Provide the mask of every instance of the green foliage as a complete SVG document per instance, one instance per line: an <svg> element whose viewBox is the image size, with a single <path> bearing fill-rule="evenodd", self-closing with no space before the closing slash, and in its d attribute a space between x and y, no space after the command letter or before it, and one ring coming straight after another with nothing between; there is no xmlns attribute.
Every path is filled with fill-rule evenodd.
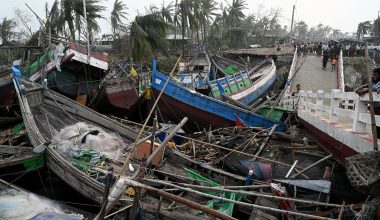
<svg viewBox="0 0 380 220"><path fill-rule="evenodd" d="M120 0L115 0L112 12L111 13L111 23L112 29L114 36L117 34L118 27L122 24L122 20L125 19L127 19L126 15L127 15L126 9L127 9L126 5Z"/></svg>
<svg viewBox="0 0 380 220"><path fill-rule="evenodd" d="M10 41L12 37L14 34L14 28L16 27L16 23L13 19L9 19L6 17L4 17L0 24L0 37L2 41L2 45L7 45Z"/></svg>
<svg viewBox="0 0 380 220"><path fill-rule="evenodd" d="M131 25L130 30L130 43L132 56L137 62L141 62L144 60L150 59L149 55L152 56L152 53L156 54L158 49L163 50L168 47L168 43L165 38L168 27L169 29L169 24L165 22L159 13L153 13L142 16L137 16Z"/></svg>
<svg viewBox="0 0 380 220"><path fill-rule="evenodd" d="M47 19L46 26L50 26L52 29L52 33L57 35L64 34L66 35L66 27L68 27L69 33L69 37L72 41L76 39L75 30L79 33L83 28L84 19L83 2L82 0L62 0L59 2L56 0L53 4L50 10L46 9ZM89 40L92 41L92 38L95 33L100 32L100 28L98 24L97 20L104 18L101 13L105 10L105 7L99 4L103 1L101 0L86 0L87 21L90 38Z"/></svg>

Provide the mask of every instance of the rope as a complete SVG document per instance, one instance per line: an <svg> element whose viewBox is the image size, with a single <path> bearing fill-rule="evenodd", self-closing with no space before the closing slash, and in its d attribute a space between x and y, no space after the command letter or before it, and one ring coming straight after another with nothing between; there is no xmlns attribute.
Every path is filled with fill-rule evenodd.
<svg viewBox="0 0 380 220"><path fill-rule="evenodd" d="M39 177L44 190L46 195L48 195L48 193L44 183L43 182L42 178L40 174L39 169L38 168L37 171Z"/></svg>
<svg viewBox="0 0 380 220"><path fill-rule="evenodd" d="M56 100L52 94L50 93L49 89L46 89L46 90L50 95L53 100L63 112L69 116L69 117L78 122L78 120L74 118L71 114L67 113L62 107Z"/></svg>

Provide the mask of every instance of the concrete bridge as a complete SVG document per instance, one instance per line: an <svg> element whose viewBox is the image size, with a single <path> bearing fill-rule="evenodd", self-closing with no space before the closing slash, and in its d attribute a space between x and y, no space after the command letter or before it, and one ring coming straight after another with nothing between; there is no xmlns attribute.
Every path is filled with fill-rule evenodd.
<svg viewBox="0 0 380 220"><path fill-rule="evenodd" d="M292 110L296 110L299 120L311 136L327 151L333 154L340 163L346 165L345 158L357 154L375 150L373 146L373 139L370 127L371 123L370 116L368 112L368 105L369 101L368 94L360 97L353 92L344 92L344 72L342 52L340 54L336 72L331 70L331 64L327 65L327 70L322 70L322 65L321 58L313 55L309 55L305 57L299 56L295 52L288 80L288 82L285 94L281 101L282 106ZM375 116L377 126L380 126L380 116ZM374 94L374 101L380 101L380 95Z"/></svg>

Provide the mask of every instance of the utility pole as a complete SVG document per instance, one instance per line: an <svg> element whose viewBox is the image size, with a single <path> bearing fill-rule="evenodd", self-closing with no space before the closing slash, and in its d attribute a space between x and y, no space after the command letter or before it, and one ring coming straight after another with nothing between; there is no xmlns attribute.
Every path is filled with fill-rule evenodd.
<svg viewBox="0 0 380 220"><path fill-rule="evenodd" d="M295 9L295 5L293 5L292 17L291 24L291 30L290 32L292 35L293 31L294 17Z"/></svg>

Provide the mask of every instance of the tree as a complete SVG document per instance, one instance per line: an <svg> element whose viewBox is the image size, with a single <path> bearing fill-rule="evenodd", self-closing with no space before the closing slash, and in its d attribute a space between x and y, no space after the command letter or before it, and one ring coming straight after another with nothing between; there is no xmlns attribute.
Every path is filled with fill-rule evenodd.
<svg viewBox="0 0 380 220"><path fill-rule="evenodd" d="M10 41L14 34L14 28L16 27L16 23L13 19L9 19L6 17L5 16L0 24L0 37L2 41L2 45L6 45L9 44Z"/></svg>
<svg viewBox="0 0 380 220"><path fill-rule="evenodd" d="M237 27L242 22L245 17L243 10L246 9L246 4L245 0L232 0L232 2L230 6L229 4L228 11L228 22L227 24L231 27Z"/></svg>
<svg viewBox="0 0 380 220"><path fill-rule="evenodd" d="M59 5L57 0L53 4L49 14L54 15L52 16L51 27L57 31L57 34L63 34L67 35L66 31L65 31L68 26L69 34L69 39L74 40L77 38L75 33L77 30L80 38L82 27L84 21L83 0L61 0ZM96 20L103 18L101 14L105 9L105 7L99 4L103 1L99 0L86 0L87 23L88 27L87 28L89 32L90 39L86 39L91 42L94 34L95 33L100 31L100 28Z"/></svg>
<svg viewBox="0 0 380 220"><path fill-rule="evenodd" d="M333 29L331 34L331 38L336 39L338 39L342 34L341 30L337 29Z"/></svg>
<svg viewBox="0 0 380 220"><path fill-rule="evenodd" d="M159 14L160 13L151 13L143 16L136 16L135 20L132 22L130 30L130 41L132 56L137 62L141 62L146 59L148 55L153 53L156 54L158 49L162 50L166 48L168 44L166 40L166 34L169 24L165 22Z"/></svg>
<svg viewBox="0 0 380 220"><path fill-rule="evenodd" d="M199 15L199 21L200 25L199 25L202 30L203 37L202 35L203 40L206 40L208 31L208 28L213 19L217 14L216 12L215 12L217 8L216 7L217 3L213 0L200 0L201 3Z"/></svg>
<svg viewBox="0 0 380 220"><path fill-rule="evenodd" d="M374 21L373 25L373 29L375 36L377 40L377 43L379 46L380 42L380 18L378 18Z"/></svg>
<svg viewBox="0 0 380 220"><path fill-rule="evenodd" d="M125 4L119 0L115 0L112 12L111 13L111 22L112 30L114 37L117 35L117 31L119 26L122 24L122 20L125 19L127 19L126 14L127 16L127 11L126 13L127 8Z"/></svg>
<svg viewBox="0 0 380 220"><path fill-rule="evenodd" d="M357 37L358 41L360 40L362 36L365 36L363 35L369 33L370 29L371 31L372 26L370 21L364 21L366 22L362 22L358 24L357 33Z"/></svg>
<svg viewBox="0 0 380 220"><path fill-rule="evenodd" d="M294 29L295 36L299 39L305 40L307 38L308 32L308 26L304 21L300 21L295 24Z"/></svg>

